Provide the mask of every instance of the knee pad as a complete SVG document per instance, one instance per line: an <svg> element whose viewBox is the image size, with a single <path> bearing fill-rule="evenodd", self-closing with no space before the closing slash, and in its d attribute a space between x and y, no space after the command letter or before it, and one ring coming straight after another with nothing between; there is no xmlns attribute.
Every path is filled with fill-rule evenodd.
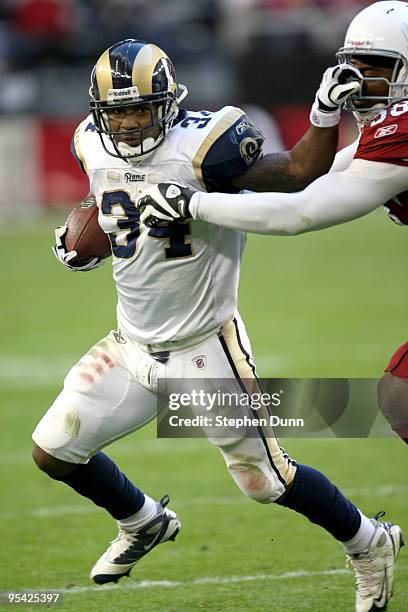
<svg viewBox="0 0 408 612"><path fill-rule="evenodd" d="M282 496L293 481L296 471L296 463L291 460L283 449L279 447L278 441L274 438L270 439L262 438L245 438L232 447L220 448L230 473L241 490L250 498L260 503L271 503L276 501Z"/></svg>
<svg viewBox="0 0 408 612"><path fill-rule="evenodd" d="M273 491L274 487L271 481L263 472L259 466L253 464L235 463L228 467L230 473L241 490L251 499L260 503L270 503L274 501L274 496Z"/></svg>
<svg viewBox="0 0 408 612"><path fill-rule="evenodd" d="M60 395L52 406L59 405L61 410L48 411L38 424L32 435L33 441L46 452L52 454L48 451L56 451L70 444L70 442L78 437L81 425L79 417L74 407L62 401Z"/></svg>

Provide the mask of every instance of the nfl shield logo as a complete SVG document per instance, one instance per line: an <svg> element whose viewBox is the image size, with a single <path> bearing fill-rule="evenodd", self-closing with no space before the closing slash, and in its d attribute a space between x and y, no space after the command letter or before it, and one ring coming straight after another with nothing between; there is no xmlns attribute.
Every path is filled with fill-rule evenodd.
<svg viewBox="0 0 408 612"><path fill-rule="evenodd" d="M203 355L196 357L193 360L193 362L198 369L204 369L206 365L206 363L205 356Z"/></svg>

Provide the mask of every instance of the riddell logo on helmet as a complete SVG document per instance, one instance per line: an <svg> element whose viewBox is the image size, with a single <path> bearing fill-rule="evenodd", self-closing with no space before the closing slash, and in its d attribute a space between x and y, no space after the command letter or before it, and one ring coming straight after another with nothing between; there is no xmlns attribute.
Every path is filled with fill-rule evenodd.
<svg viewBox="0 0 408 612"><path fill-rule="evenodd" d="M367 48L371 47L372 45L372 41L368 40L348 40L350 41L346 41L345 46L348 47Z"/></svg>
<svg viewBox="0 0 408 612"><path fill-rule="evenodd" d="M118 89L109 89L108 91L107 98L108 102L113 102L118 99L122 100L123 99L136 99L140 97L139 88L136 86L126 88Z"/></svg>

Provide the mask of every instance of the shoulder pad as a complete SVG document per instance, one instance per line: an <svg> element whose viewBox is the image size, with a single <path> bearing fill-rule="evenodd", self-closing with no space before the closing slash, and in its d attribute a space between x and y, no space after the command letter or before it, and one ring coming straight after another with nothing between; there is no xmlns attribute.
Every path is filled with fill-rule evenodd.
<svg viewBox="0 0 408 612"><path fill-rule="evenodd" d="M106 152L103 147L91 115L89 115L85 120L81 122L76 130L71 143L71 152L82 170L88 174L90 170L102 167L121 165L123 164L123 160L117 160Z"/></svg>
<svg viewBox="0 0 408 612"><path fill-rule="evenodd" d="M211 129L202 143L193 159L193 167L197 178L207 191L237 192L237 190L231 185L234 178L244 173L260 156L264 139L261 131L254 126L242 110L234 107L225 107L218 113L214 113Z"/></svg>
<svg viewBox="0 0 408 612"><path fill-rule="evenodd" d="M71 141L71 152L80 167L83 172L87 173L87 166L85 158L84 149L84 135L87 132L96 132L96 128L90 115L86 119L81 122L75 131L74 135Z"/></svg>

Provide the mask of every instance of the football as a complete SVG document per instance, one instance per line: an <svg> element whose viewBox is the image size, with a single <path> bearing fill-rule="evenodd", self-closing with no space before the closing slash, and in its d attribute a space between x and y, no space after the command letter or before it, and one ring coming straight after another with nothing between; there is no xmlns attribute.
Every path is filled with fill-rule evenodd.
<svg viewBox="0 0 408 612"><path fill-rule="evenodd" d="M98 209L94 196L89 196L72 210L66 222L67 227L67 231L64 237L66 249L70 251L76 250L77 256L74 261L86 262L94 257L98 257L104 259L111 255L111 251L109 238L103 231L98 222Z"/></svg>

